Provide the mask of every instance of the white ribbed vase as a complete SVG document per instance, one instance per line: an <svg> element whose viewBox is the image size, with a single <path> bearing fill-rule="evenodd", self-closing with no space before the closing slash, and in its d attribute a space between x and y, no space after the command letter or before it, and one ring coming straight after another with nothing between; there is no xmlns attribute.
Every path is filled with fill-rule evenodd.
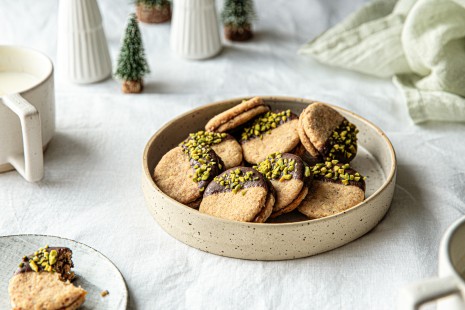
<svg viewBox="0 0 465 310"><path fill-rule="evenodd" d="M96 0L60 0L59 9L58 47L57 56L58 63L57 68L59 75L74 83L93 83L104 79L110 76L112 71L111 62L99 8Z"/></svg>
<svg viewBox="0 0 465 310"><path fill-rule="evenodd" d="M222 48L221 40L219 30L219 25L214 0L174 0L173 7L173 12L171 34L171 48L180 56L189 59L203 59L211 57L219 53Z"/></svg>

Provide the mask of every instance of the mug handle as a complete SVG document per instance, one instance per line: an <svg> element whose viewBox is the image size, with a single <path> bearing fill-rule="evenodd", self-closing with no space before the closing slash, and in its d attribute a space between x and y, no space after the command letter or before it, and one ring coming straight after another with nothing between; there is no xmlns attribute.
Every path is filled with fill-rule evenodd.
<svg viewBox="0 0 465 310"><path fill-rule="evenodd" d="M419 309L420 306L425 303L431 301L450 295L455 294L460 292L457 281L454 276L450 276L446 277L428 279L420 282L414 283L406 287L401 291L399 300L398 309L403 310Z"/></svg>
<svg viewBox="0 0 465 310"><path fill-rule="evenodd" d="M41 180L44 175L41 123L39 113L37 109L18 94L4 95L2 98L3 103L19 117L21 123L23 142L24 160L22 154L9 157L9 161L18 172L29 182L35 182Z"/></svg>

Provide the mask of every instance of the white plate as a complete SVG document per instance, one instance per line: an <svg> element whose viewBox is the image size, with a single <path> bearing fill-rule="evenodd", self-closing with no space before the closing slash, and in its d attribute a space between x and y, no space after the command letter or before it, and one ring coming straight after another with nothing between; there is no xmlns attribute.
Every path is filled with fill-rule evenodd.
<svg viewBox="0 0 465 310"><path fill-rule="evenodd" d="M102 254L90 247L81 243L68 239L53 236L35 235L14 235L0 237L0 309L10 309L8 290L8 286L9 280L13 275L24 255L29 255L45 245L70 248L73 252L72 259L75 265L74 270L78 278L72 283L83 288L88 292L86 296L86 301L80 309L127 309L128 293L124 279L119 271L113 263ZM105 297L101 297L100 293L105 290L108 290L109 294Z"/></svg>

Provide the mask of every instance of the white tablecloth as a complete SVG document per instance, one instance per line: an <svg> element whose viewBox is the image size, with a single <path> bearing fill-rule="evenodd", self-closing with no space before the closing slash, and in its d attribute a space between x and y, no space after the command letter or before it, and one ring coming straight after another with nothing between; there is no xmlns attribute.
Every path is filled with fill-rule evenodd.
<svg viewBox="0 0 465 310"><path fill-rule="evenodd" d="M169 25L140 25L152 72L142 95L122 95L119 83L112 80L85 86L67 84L56 77L57 132L45 155L45 179L37 184L29 184L15 172L0 174L0 235L27 233L51 234L80 241L101 251L117 265L126 279L130 294L130 309L292 309L394 309L399 288L410 282L437 274L437 253L440 237L448 225L465 212L465 143L465 126L461 124L431 123L416 127L410 120L401 95L390 81L327 67L295 54L298 47L335 23L360 6L364 1L257 0L256 38L247 44L226 44L223 52L214 59L202 61L186 61L173 54L169 47ZM343 247L321 255L292 261L270 262L245 261L211 255L189 247L167 235L154 221L146 208L140 185L142 151L149 138L164 122L192 108L217 100L251 95L285 95L322 100L350 109L380 126L392 141L398 157L398 181L391 209L381 223L367 235ZM0 44L14 44L37 48L56 60L57 0L1 0L0 5ZM132 6L129 0L112 1L100 0L100 5L113 62L119 50L120 37Z"/></svg>

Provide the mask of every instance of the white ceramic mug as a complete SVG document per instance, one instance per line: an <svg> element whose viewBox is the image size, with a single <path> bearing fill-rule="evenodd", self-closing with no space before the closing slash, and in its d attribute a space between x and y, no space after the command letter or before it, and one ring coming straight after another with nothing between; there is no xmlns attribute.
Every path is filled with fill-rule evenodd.
<svg viewBox="0 0 465 310"><path fill-rule="evenodd" d="M399 303L399 309L417 309L424 303L438 299L438 309L451 310L461 310L465 309L465 217L463 217L450 226L447 230L441 241L439 255L439 278L428 279L408 286L401 293Z"/></svg>
<svg viewBox="0 0 465 310"><path fill-rule="evenodd" d="M0 172L16 169L27 181L34 182L42 179L44 174L43 151L51 139L55 131L55 108L53 70L53 65L49 58L41 53L27 48L11 46L0 46Z"/></svg>

